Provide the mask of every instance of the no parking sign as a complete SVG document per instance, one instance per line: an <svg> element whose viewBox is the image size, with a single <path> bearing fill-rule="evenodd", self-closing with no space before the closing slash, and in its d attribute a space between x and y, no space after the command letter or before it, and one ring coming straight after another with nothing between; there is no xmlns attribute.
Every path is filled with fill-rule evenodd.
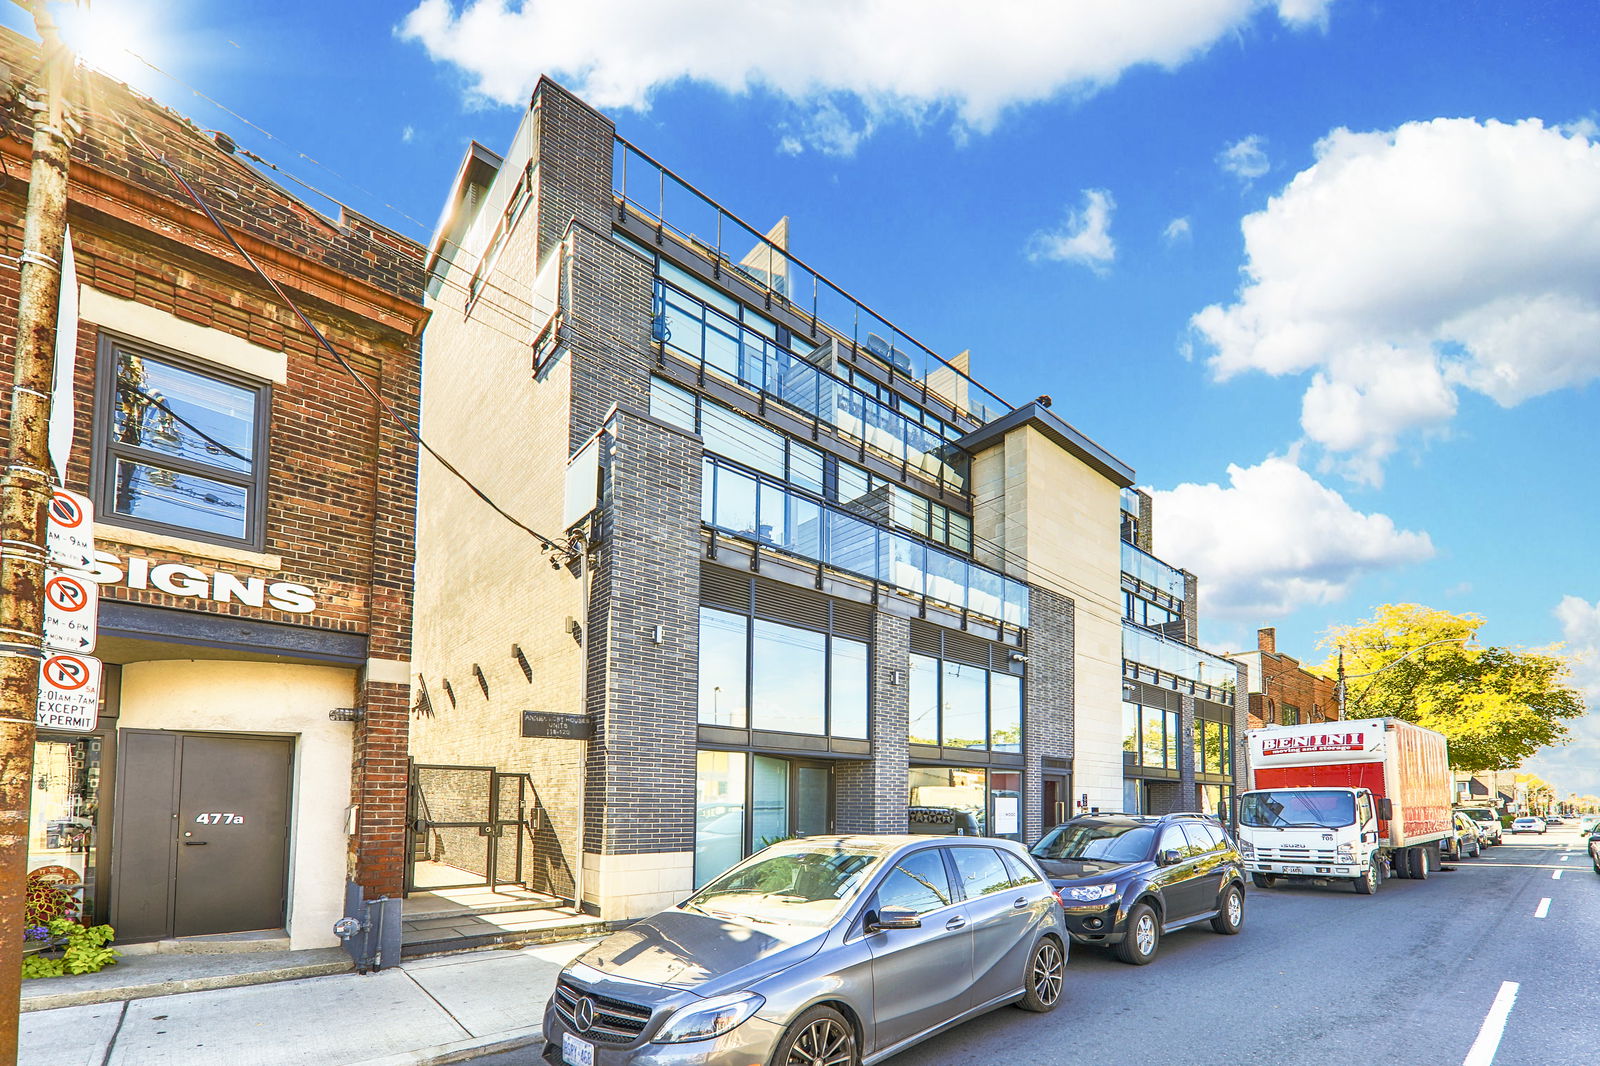
<svg viewBox="0 0 1600 1066"><path fill-rule="evenodd" d="M83 732L93 731L96 725L102 673L100 660L89 656L48 652L41 663L37 721L38 728Z"/></svg>

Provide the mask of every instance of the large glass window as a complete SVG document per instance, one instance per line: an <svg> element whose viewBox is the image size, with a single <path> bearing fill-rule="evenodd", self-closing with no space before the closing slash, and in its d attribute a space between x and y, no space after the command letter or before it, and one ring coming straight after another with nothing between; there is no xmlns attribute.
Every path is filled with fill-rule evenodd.
<svg viewBox="0 0 1600 1066"><path fill-rule="evenodd" d="M913 767L908 770L909 802L917 821L911 826L912 832L930 832L947 835L983 835L988 833L988 774L983 768Z"/></svg>
<svg viewBox="0 0 1600 1066"><path fill-rule="evenodd" d="M1001 671L992 671L976 666L914 653L910 656L911 676L910 743L991 750L1020 752L1022 732L1022 677Z"/></svg>
<svg viewBox="0 0 1600 1066"><path fill-rule="evenodd" d="M747 755L735 752L700 751L697 756L696 801L696 830L694 868L696 886L703 884L740 860L745 849L746 775Z"/></svg>
<svg viewBox="0 0 1600 1066"><path fill-rule="evenodd" d="M836 635L831 638L829 670L830 687L829 700L832 734L839 737L866 738L869 700L869 646L865 643Z"/></svg>
<svg viewBox="0 0 1600 1066"><path fill-rule="evenodd" d="M937 659L912 652L910 656L910 706L909 739L911 743L937 745L939 741L939 664Z"/></svg>
<svg viewBox="0 0 1600 1066"><path fill-rule="evenodd" d="M702 606L700 616L699 720L703 724L741 728L747 726L746 684L749 622L746 617Z"/></svg>
<svg viewBox="0 0 1600 1066"><path fill-rule="evenodd" d="M699 722L709 725L865 739L868 735L868 710L870 703L869 646L861 641L703 606L700 615Z"/></svg>
<svg viewBox="0 0 1600 1066"><path fill-rule="evenodd" d="M263 539L261 516L266 469L260 451L268 403L268 386L197 369L169 356L155 354L119 340L107 339L102 346L103 377L108 383L98 429L100 483L98 503L102 516L144 528L176 531L199 538L259 546Z"/></svg>
<svg viewBox="0 0 1600 1066"><path fill-rule="evenodd" d="M756 618L753 633L751 720L752 728L795 733L822 735L826 730L825 692L827 635Z"/></svg>
<svg viewBox="0 0 1600 1066"><path fill-rule="evenodd" d="M941 739L944 746L964 748L988 748L986 712L988 671L981 668L945 660L943 667L943 678L941 729Z"/></svg>

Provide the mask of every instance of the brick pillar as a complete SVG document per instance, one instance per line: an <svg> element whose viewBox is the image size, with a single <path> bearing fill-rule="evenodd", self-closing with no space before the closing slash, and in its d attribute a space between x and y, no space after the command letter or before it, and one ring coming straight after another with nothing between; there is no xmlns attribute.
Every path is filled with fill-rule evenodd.
<svg viewBox="0 0 1600 1066"><path fill-rule="evenodd" d="M587 710L596 719L597 735L590 747L585 807L586 894L607 918L634 917L660 909L691 889L695 825L701 446L699 438L642 414L620 409L613 418L614 452L609 465L609 490L590 589Z"/></svg>
<svg viewBox="0 0 1600 1066"><path fill-rule="evenodd" d="M1139 525L1136 540L1136 546L1147 552L1153 552L1153 499L1147 492L1135 489L1139 502Z"/></svg>
<svg viewBox="0 0 1600 1066"><path fill-rule="evenodd" d="M906 833L909 799L909 650L910 622L906 619L878 610L873 621L871 738L873 751L870 760L841 762L835 769L836 830L841 833Z"/></svg>
<svg viewBox="0 0 1600 1066"><path fill-rule="evenodd" d="M358 708L362 713L354 738L355 779L353 791L358 810L358 830L354 840L352 879L363 887L365 898L397 897L402 893L407 832L406 818L408 774L409 685L374 681L363 676L359 689Z"/></svg>
<svg viewBox="0 0 1600 1066"><path fill-rule="evenodd" d="M1184 581L1184 641L1191 646L1198 646L1198 580L1197 576L1185 570L1181 570Z"/></svg>
<svg viewBox="0 0 1600 1066"><path fill-rule="evenodd" d="M1180 700L1180 733L1179 767L1180 777L1175 810L1199 810L1196 775L1200 768L1195 765L1194 740L1197 729L1196 698L1191 694L1183 694Z"/></svg>
<svg viewBox="0 0 1600 1066"><path fill-rule="evenodd" d="M1043 833L1043 758L1050 757L1071 761L1074 751L1074 702L1075 602L1069 598L1035 585L1030 590L1030 625L1027 642L1027 661L1024 685L1024 839L1032 843Z"/></svg>

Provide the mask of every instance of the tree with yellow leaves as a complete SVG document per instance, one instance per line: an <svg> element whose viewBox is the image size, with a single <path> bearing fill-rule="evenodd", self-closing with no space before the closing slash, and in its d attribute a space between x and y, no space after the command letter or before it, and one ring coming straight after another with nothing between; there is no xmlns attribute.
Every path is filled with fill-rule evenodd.
<svg viewBox="0 0 1600 1066"><path fill-rule="evenodd" d="M1569 684L1569 661L1554 648L1528 650L1472 644L1485 619L1475 614L1458 615L1415 604L1383 604L1372 617L1355 625L1331 627L1320 644L1331 652L1321 671L1333 675L1342 648L1346 673L1345 718L1397 717L1438 731L1447 737L1452 768L1467 772L1512 769L1544 747L1566 743L1571 737L1565 723L1586 713L1582 696Z"/></svg>

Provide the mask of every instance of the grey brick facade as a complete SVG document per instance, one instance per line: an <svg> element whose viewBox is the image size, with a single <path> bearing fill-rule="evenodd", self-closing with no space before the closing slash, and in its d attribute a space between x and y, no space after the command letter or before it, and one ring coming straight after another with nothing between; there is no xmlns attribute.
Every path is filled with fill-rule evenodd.
<svg viewBox="0 0 1600 1066"><path fill-rule="evenodd" d="M1044 758L1062 759L1069 765L1073 755L1075 671L1074 602L1070 597L1036 586L1030 592L1031 619L1024 686L1026 711L1024 723L1024 839L1036 840L1045 829L1041 801Z"/></svg>
<svg viewBox="0 0 1600 1066"><path fill-rule="evenodd" d="M874 752L869 760L840 763L835 770L836 829L840 832L863 833L905 832L907 828L906 797L908 792L909 620L882 611L874 612L873 633L871 738Z"/></svg>

